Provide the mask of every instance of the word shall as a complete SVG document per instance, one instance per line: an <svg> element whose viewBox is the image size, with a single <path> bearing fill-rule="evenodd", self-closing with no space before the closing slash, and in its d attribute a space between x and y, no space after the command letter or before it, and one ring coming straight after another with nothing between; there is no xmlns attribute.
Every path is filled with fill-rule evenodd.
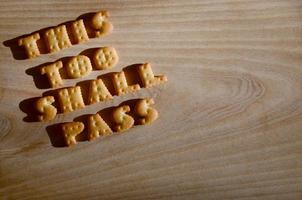
<svg viewBox="0 0 302 200"><path fill-rule="evenodd" d="M97 12L85 25L83 19L76 20L71 22L71 30L68 34L67 29L65 24L50 28L43 32L44 45L47 47L47 53L51 53L59 51L65 48L71 47L72 45L69 35L73 38L76 44L85 42L89 40L89 35L92 37L100 37L105 35L111 32L114 26L108 21L109 13L106 11ZM28 58L32 58L36 57L40 55L40 50L37 41L41 39L39 31L29 35L18 40L18 45L24 48L28 57Z"/></svg>
<svg viewBox="0 0 302 200"><path fill-rule="evenodd" d="M122 132L127 130L131 128L135 124L142 125L151 123L158 118L158 114L157 110L151 107L154 103L154 99L141 99L136 102L134 109L134 115L138 118L136 122L133 117L127 114L130 112L130 106L128 105L119 106L114 108L111 113L112 126L112 130L110 127L98 113L91 115L89 115L87 123L88 140L90 141L95 139L101 136L106 136L111 135L114 131L118 132ZM76 136L80 134L84 129L85 127L83 122L66 122L61 125L61 129L66 145L69 146L73 145L77 143Z"/></svg>
<svg viewBox="0 0 302 200"><path fill-rule="evenodd" d="M76 86L74 87L64 88L56 90L60 109L64 113L69 112L84 108L85 106L80 86ZM38 114L37 119L39 121L49 121L55 118L57 112L57 108L53 104L55 100L54 96L47 96L43 97L40 97L34 104L36 110ZM111 94L101 78L89 81L88 104L92 104L106 100L113 99L112 94ZM155 76L149 63L145 63L138 66L137 68L140 79L142 83L143 87L148 88L157 85L161 84L167 81L167 77L164 75ZM113 73L112 78L113 85L115 90L115 93L119 96L127 93L131 93L140 90L140 84L128 85L125 73L122 71Z"/></svg>

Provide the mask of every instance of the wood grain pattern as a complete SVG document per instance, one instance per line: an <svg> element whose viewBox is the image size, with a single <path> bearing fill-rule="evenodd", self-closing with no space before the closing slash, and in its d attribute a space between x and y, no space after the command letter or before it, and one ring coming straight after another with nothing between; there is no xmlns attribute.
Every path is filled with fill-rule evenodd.
<svg viewBox="0 0 302 200"><path fill-rule="evenodd" d="M0 199L154 199L232 199L295 200L302 199L302 9L302 0L170 0L166 1L154 0L141 1L137 0L46 1L42 3L37 0L24 1L2 0L0 6L0 102ZM106 103L96 104L70 114L60 115L52 123L30 123L22 121L25 115L18 106L23 100L39 96L47 90L36 87L31 76L25 73L29 68L67 56L76 55L86 49L101 46L115 46L121 61L112 71L119 71L124 67L135 63L150 62L155 73L168 75L169 82L164 86L144 89L135 94L118 97ZM125 100L153 96L160 118L149 126L137 126L126 133L90 142L81 142L73 148L54 148L45 128L52 124L71 120L83 114L91 114L104 108L117 105ZM114 30L113 34L102 39L93 39L86 43L49 55L43 55L33 60L15 60L10 50L3 42L28 33L75 19L82 14L106 9L110 12ZM95 78L104 72L95 71L83 80ZM67 80L65 85L73 85L80 81Z"/></svg>

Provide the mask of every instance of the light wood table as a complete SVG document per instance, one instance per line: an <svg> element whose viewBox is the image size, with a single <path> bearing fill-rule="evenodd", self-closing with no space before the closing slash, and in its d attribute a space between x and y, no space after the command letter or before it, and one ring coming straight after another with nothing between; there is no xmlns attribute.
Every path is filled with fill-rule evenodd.
<svg viewBox="0 0 302 200"><path fill-rule="evenodd" d="M65 199L209 199L297 200L302 199L302 0L173 0L166 1L156 0L141 1L105 0L79 1L1 0L0 5L0 200ZM58 115L54 121L45 123L23 121L26 115L20 108L25 100L40 96L49 89L37 88L28 70L36 66L64 57L76 55L87 49L110 45L117 49L120 59L119 65L109 71L94 71L84 79L66 80L66 86L72 86L84 80L93 79L104 73L119 71L132 64L150 62L155 73L168 75L169 82L165 85L141 90L134 94L129 94L104 103L95 104L72 113ZM136 126L123 134L117 134L90 142L84 141L71 148L60 148L53 146L46 128L54 124L72 120L82 115L95 113L105 108L118 105L127 100L153 96L160 118L149 126ZM10 48L5 46L9 40L38 30L73 20L83 14L103 9L110 11L114 32L109 36L84 43L53 54L47 54L31 60L14 59Z"/></svg>

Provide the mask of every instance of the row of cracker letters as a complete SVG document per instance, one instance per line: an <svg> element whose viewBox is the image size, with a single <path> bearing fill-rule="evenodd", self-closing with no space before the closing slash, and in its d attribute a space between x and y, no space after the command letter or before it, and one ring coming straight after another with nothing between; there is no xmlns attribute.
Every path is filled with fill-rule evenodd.
<svg viewBox="0 0 302 200"><path fill-rule="evenodd" d="M117 64L119 59L118 55L116 51L113 47L102 47L95 50L92 55L92 59L85 55L81 55L73 56L63 67L63 62L60 60L47 65L41 67L40 73L47 76L49 83L49 85L53 88L59 87L63 85L63 81L60 72L63 68L67 75L67 78L73 79L83 77L87 75L91 72L93 68L96 70L103 70L108 69L113 67Z"/></svg>
<svg viewBox="0 0 302 200"><path fill-rule="evenodd" d="M74 43L79 44L77 43L82 43L89 40L89 36L92 37L100 37L110 33L113 29L113 25L108 21L109 13L106 11L101 11L96 13L89 19L88 23L84 23L84 19L79 19L71 22L71 31L68 33L66 25L60 25L48 29L42 33L43 35L43 43L47 48L47 53L51 53L59 51L65 48L71 47L73 45L69 36L70 34L74 39ZM41 36L39 32L34 33L26 36L18 40L18 45L24 48L26 52L28 58L32 58L37 57L41 54L38 43L37 41L41 39Z"/></svg>
<svg viewBox="0 0 302 200"><path fill-rule="evenodd" d="M73 86L75 87L63 88L57 90L58 98L60 109L63 113L69 112L84 108L85 104L82 96L81 87L79 86ZM54 96L46 96L44 97L40 97L35 103L35 108L38 112L37 121L49 121L55 118L57 112L57 108L52 104L56 101ZM89 81L88 105L103 101L112 99L113 97L100 77L97 79ZM155 76L149 63L145 63L137 66L138 73L143 87L148 88L157 85L161 84L167 81L167 77L165 75L161 75ZM129 85L126 78L125 73L122 71L113 73L112 78L113 85L115 90L115 93L119 96L137 91L141 88L139 84Z"/></svg>
<svg viewBox="0 0 302 200"><path fill-rule="evenodd" d="M151 123L158 118L158 113L156 109L151 106L154 105L154 101L151 97L151 99L139 99L136 103L134 109L134 113L137 118L136 122L133 117L126 113L130 113L130 105L125 105L119 106L114 108L111 113L111 119L113 124L111 128L98 113L90 115L87 120L87 126L88 140L90 141L95 139L101 136L107 136L111 135L114 131L118 132L122 132L127 130L131 128L135 124L142 125ZM75 122L66 122L60 125L61 129L66 145L69 146L73 145L77 143L76 136L80 134L84 130L85 126L83 122L79 122L73 121Z"/></svg>

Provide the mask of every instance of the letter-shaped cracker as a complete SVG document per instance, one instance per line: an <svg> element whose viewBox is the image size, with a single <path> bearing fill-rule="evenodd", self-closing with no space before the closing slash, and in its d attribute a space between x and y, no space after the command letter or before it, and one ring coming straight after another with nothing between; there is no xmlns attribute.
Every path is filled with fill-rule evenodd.
<svg viewBox="0 0 302 200"><path fill-rule="evenodd" d="M77 43L81 43L89 40L89 38L84 24L83 19L78 19L80 20L74 21L72 23L72 30L73 36L74 36Z"/></svg>
<svg viewBox="0 0 302 200"><path fill-rule="evenodd" d="M41 114L37 116L38 121L49 121L55 118L55 117L57 113L57 109L51 104L55 102L55 100L53 96L45 96L47 97L42 97L38 99L35 103L35 106L36 110Z"/></svg>
<svg viewBox="0 0 302 200"><path fill-rule="evenodd" d="M101 70L111 68L115 66L118 62L119 59L116 50L112 47L103 47L96 50L93 56L93 60L94 62L95 68Z"/></svg>
<svg viewBox="0 0 302 200"><path fill-rule="evenodd" d="M113 129L118 132L121 132L130 129L134 124L134 120L130 115L126 114L126 113L130 111L130 107L127 105L123 105L125 106L120 106L114 109L112 115L113 113L113 120L116 125L114 125Z"/></svg>
<svg viewBox="0 0 302 200"><path fill-rule="evenodd" d="M158 111L150 106L155 104L153 99L152 98L150 99L141 99L136 103L135 108L135 113L140 117L138 121L138 124L144 125L145 124L149 124L156 120L158 117Z"/></svg>
<svg viewBox="0 0 302 200"><path fill-rule="evenodd" d="M111 128L108 125L102 118L99 114L95 114L90 116L89 115L88 124L88 138L90 141L100 136L107 136L111 134L112 132Z"/></svg>
<svg viewBox="0 0 302 200"><path fill-rule="evenodd" d="M139 84L134 84L136 85L129 86L126 79L125 74L122 70L121 72L113 73L113 84L118 96L128 93L134 92L140 89L140 88Z"/></svg>
<svg viewBox="0 0 302 200"><path fill-rule="evenodd" d="M51 64L43 67L41 69L41 73L42 75L46 74L47 76L51 87L58 87L62 85L63 83L61 76L59 72L59 69L63 67L62 61L58 61L56 62Z"/></svg>
<svg viewBox="0 0 302 200"><path fill-rule="evenodd" d="M61 89L58 91L59 103L61 107L61 111L64 113L73 111L79 109L84 108L85 106L82 95L80 86L75 86L77 87L73 87Z"/></svg>
<svg viewBox="0 0 302 200"><path fill-rule="evenodd" d="M84 129L84 124L81 122L66 122L68 123L64 123L61 125L66 145L69 146L73 145L77 143L76 138L77 135L81 133Z"/></svg>
<svg viewBox="0 0 302 200"><path fill-rule="evenodd" d="M67 33L66 27L65 25L61 25L56 27L48 29L45 33L44 35L47 46L50 53L56 52L61 50L61 49L70 47L72 45L70 41L69 37Z"/></svg>
<svg viewBox="0 0 302 200"><path fill-rule="evenodd" d="M78 78L89 74L92 70L92 66L90 60L87 56L83 55L77 55L79 56L74 56L74 57L70 59L66 66L66 70L69 78Z"/></svg>
<svg viewBox="0 0 302 200"><path fill-rule="evenodd" d="M154 76L154 74L152 70L151 65L148 63L144 63L146 64L143 64L138 67L138 71L139 75L144 87L148 88L154 86L154 85L158 85L162 83L167 82L167 77L164 75Z"/></svg>
<svg viewBox="0 0 302 200"><path fill-rule="evenodd" d="M95 30L94 33L94 37L100 37L104 35L109 34L113 29L113 25L108 21L109 13L110 12L105 11L101 11L97 13L92 17L90 24L92 29L93 28Z"/></svg>
<svg viewBox="0 0 302 200"><path fill-rule="evenodd" d="M98 79L90 81L89 95L88 100L89 104L97 103L98 102L108 100L113 98L111 94L108 90L104 83L103 83L102 79Z"/></svg>
<svg viewBox="0 0 302 200"><path fill-rule="evenodd" d="M24 46L25 49L27 54L28 58L32 58L36 57L40 55L40 53L39 49L37 45L37 40L41 39L40 38L39 32L34 34L30 35L24 38L19 39L18 41L18 45L20 46Z"/></svg>

